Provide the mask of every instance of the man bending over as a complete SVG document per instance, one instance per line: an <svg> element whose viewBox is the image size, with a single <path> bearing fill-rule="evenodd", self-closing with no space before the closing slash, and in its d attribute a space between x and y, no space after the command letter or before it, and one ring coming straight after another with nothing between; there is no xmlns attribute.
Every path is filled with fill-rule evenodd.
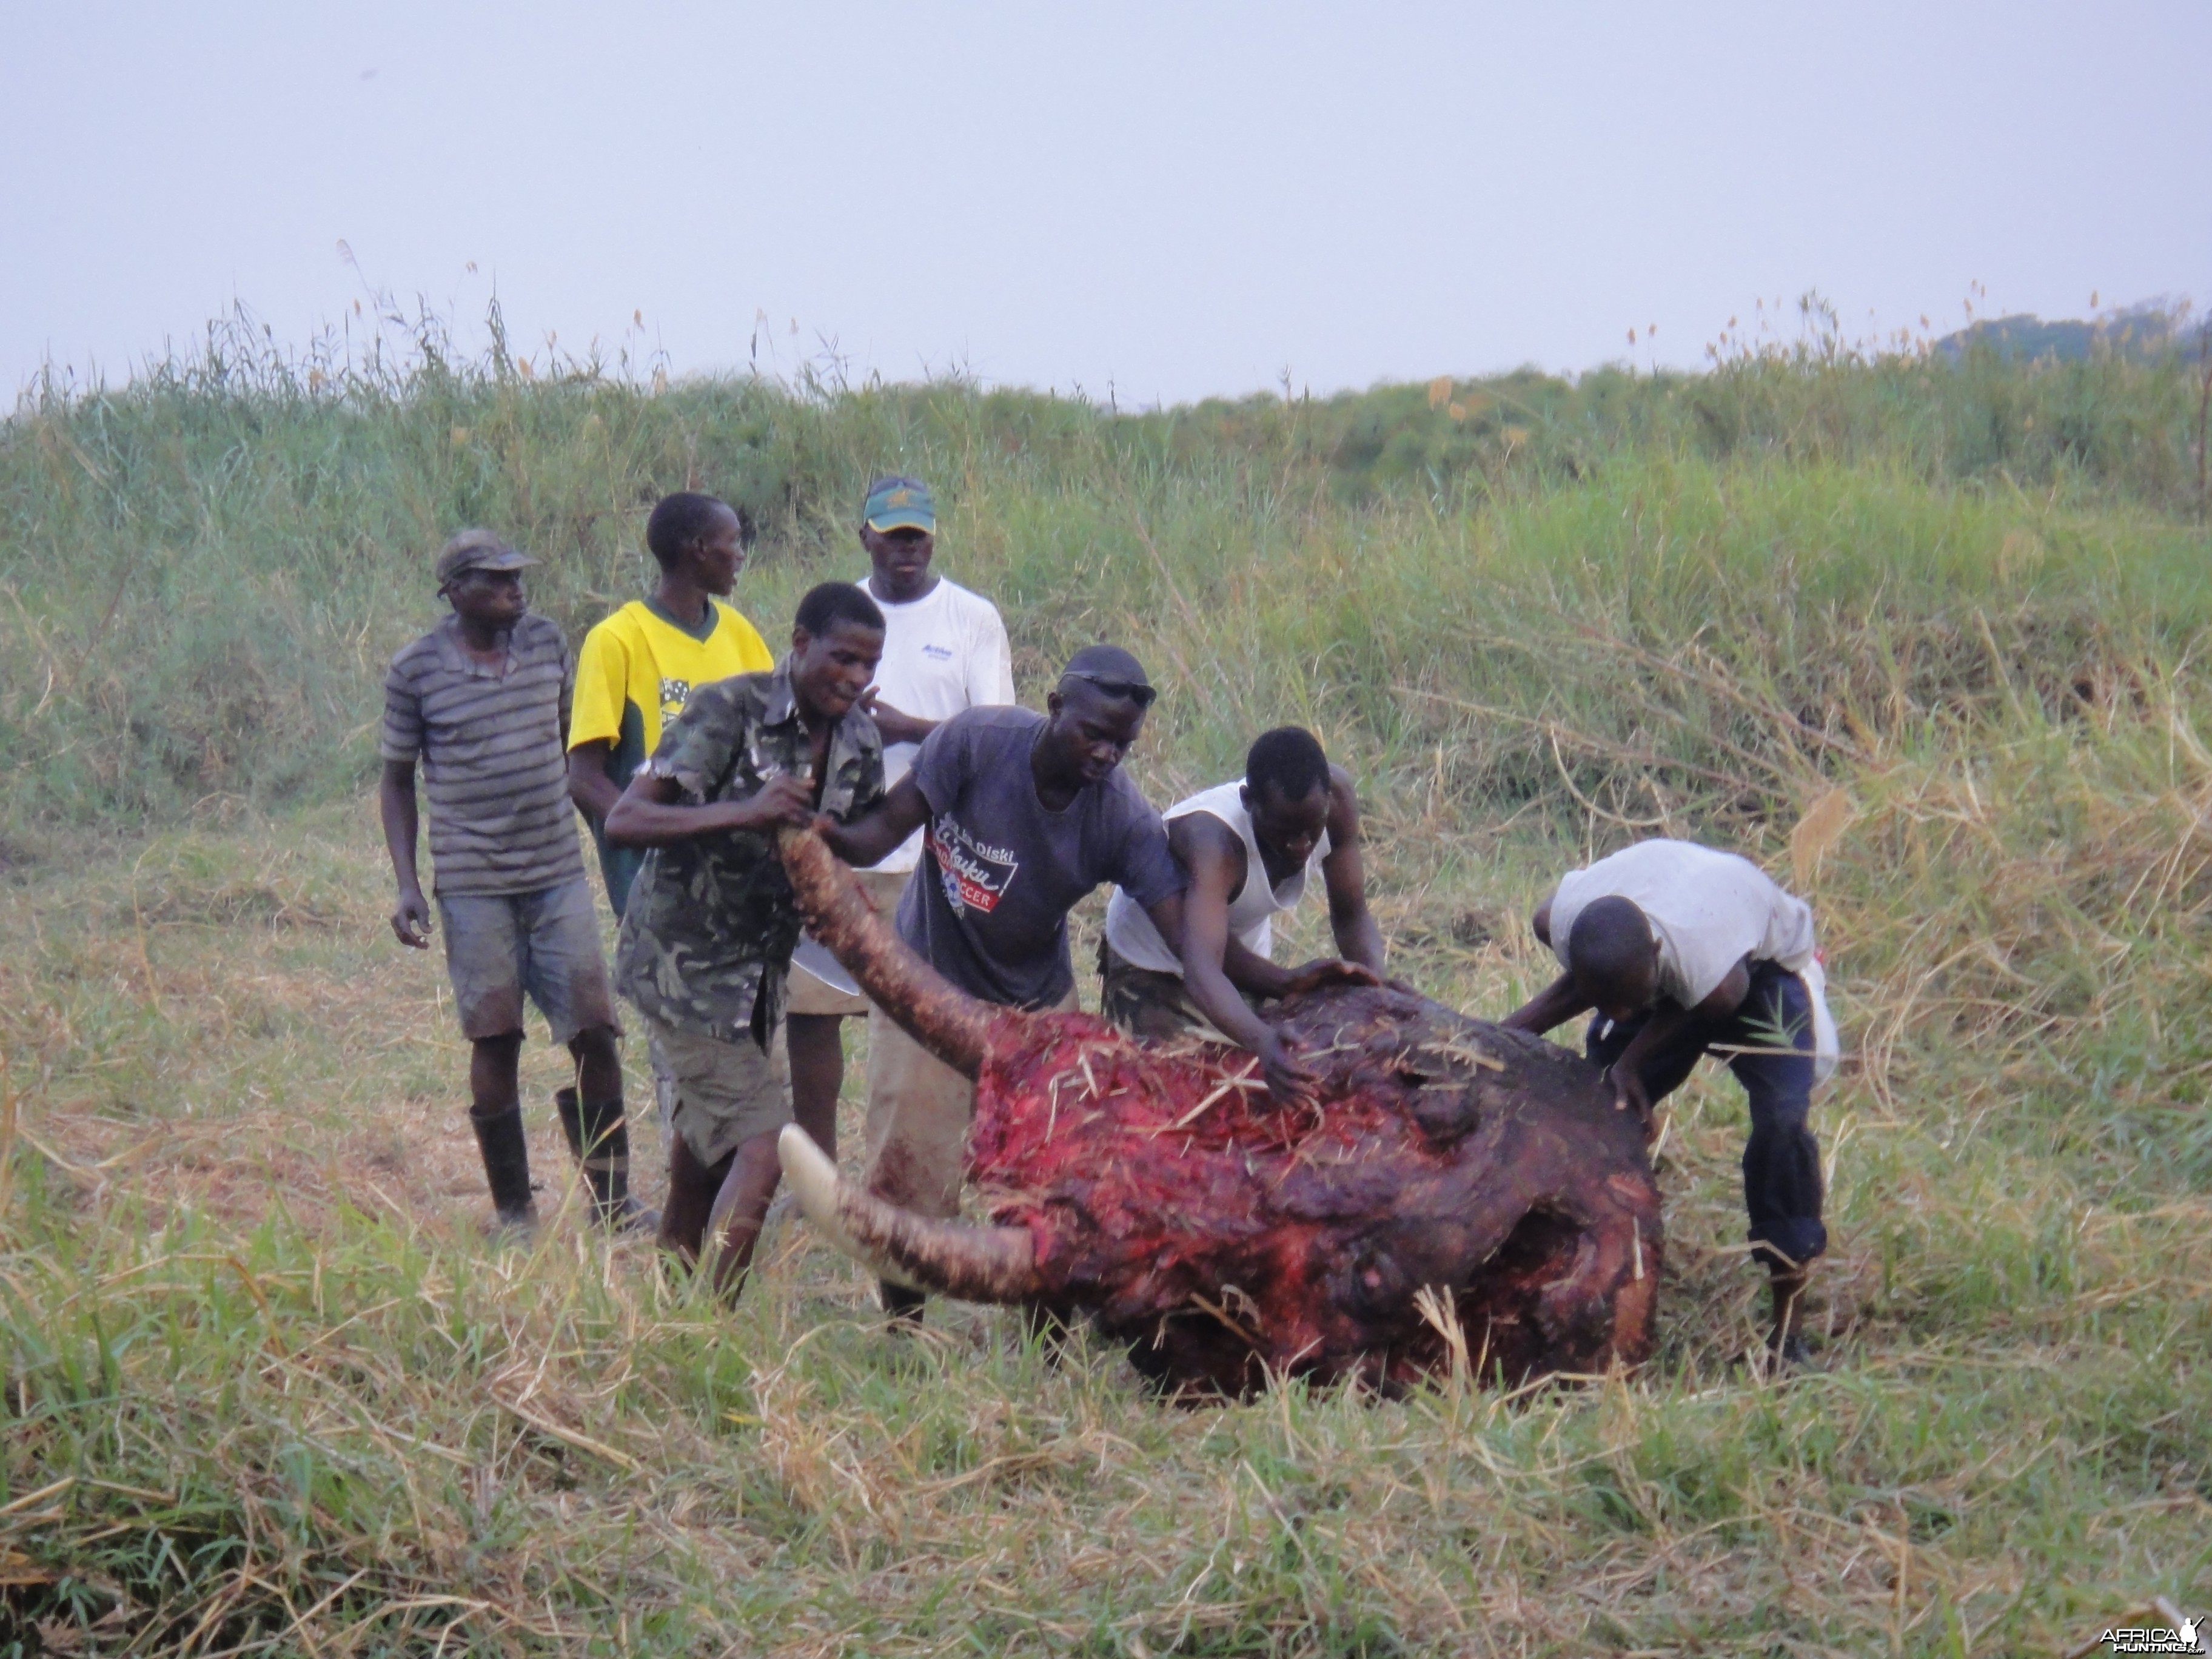
<svg viewBox="0 0 2212 1659"><path fill-rule="evenodd" d="M1618 1109L1634 1108L1648 1124L1654 1103L1682 1085L1702 1054L1723 1059L1746 1089L1752 1123L1741 1166L1753 1253L1770 1271L1774 1318L1769 1345L1778 1358L1795 1364L1805 1357L1796 1314L1811 1263L1826 1250L1818 1144L1807 1126L1812 1088L1832 1072L1838 1049L1808 906L1783 890L1747 860L1686 842L1658 838L1637 844L1565 876L1533 917L1534 930L1565 969L1553 983L1503 1023L1538 1035L1592 1009L1585 1052L1607 1072Z"/></svg>
<svg viewBox="0 0 2212 1659"><path fill-rule="evenodd" d="M696 688L655 752L606 814L609 842L650 848L631 891L617 949L617 983L642 1014L673 1079L670 1188L659 1237L662 1247L686 1263L696 1261L711 1223L721 1240L715 1287L727 1298L739 1291L780 1175L775 1139L793 1115L782 1021L789 963L802 924L774 838L780 827L811 825L817 811L844 821L873 810L883 799L882 742L872 720L857 705L874 676L884 637L881 612L859 588L824 582L802 599L782 665Z"/></svg>
<svg viewBox="0 0 2212 1659"><path fill-rule="evenodd" d="M900 937L957 988L984 1001L1029 1010L1077 1006L1066 921L1071 908L1103 882L1118 882L1170 938L1180 933L1176 899L1182 885L1159 817L1119 769L1156 695L1134 657L1115 647L1094 646L1075 654L1048 700L1048 716L1013 707L972 707L940 723L922 743L913 766L872 817L827 837L834 851L856 867L872 865L926 823L927 862L905 888L896 921ZM957 1215L965 1141L974 1108L974 1083L925 1051L888 1018L872 1021L870 1043L892 1047L870 1102L866 1185L871 1192L930 1218ZM919 1322L922 1294L884 1283L883 1304L896 1321Z"/></svg>
<svg viewBox="0 0 2212 1659"><path fill-rule="evenodd" d="M1170 949L1144 909L1117 888L1109 902L1101 951L1102 1012L1118 1026L1137 1036L1164 1040L1187 1034L1224 1036L1261 1057L1271 1093L1282 1101L1310 1093L1314 1074L1253 1005L1332 983L1377 984L1383 968L1384 943L1366 904L1357 797L1348 774L1329 764L1317 739L1300 727L1285 726L1263 733L1249 750L1245 776L1191 796L1164 812L1170 847L1189 878L1183 901L1182 953ZM1288 969L1272 962L1272 918L1296 908L1316 871L1325 886L1334 939L1340 957Z"/></svg>

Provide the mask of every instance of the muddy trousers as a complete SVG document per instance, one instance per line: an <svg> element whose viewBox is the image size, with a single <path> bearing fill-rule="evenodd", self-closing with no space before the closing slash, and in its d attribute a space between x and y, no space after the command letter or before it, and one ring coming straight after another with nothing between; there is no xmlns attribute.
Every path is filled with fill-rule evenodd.
<svg viewBox="0 0 2212 1659"><path fill-rule="evenodd" d="M1709 1053L1726 1063L1747 1091L1752 1129L1741 1160L1753 1254L1775 1273L1788 1273L1826 1252L1819 1145L1807 1124L1814 1072L1812 1006L1803 980L1773 963L1753 963L1746 1001L1725 1024L1679 1040L1644 1058L1640 1079L1654 1106L1686 1080L1699 1059ZM1585 1052L1593 1064L1608 1067L1626 1048L1650 1016L1641 1015L1625 1022L1592 1021Z"/></svg>
<svg viewBox="0 0 2212 1659"><path fill-rule="evenodd" d="M869 1010L869 1106L866 1131L866 1188L870 1193L917 1213L939 1219L959 1216L967 1139L974 1113L975 1091L974 1083L923 1048L878 1007ZM1058 1007L1073 1011L1079 1005L1073 988Z"/></svg>

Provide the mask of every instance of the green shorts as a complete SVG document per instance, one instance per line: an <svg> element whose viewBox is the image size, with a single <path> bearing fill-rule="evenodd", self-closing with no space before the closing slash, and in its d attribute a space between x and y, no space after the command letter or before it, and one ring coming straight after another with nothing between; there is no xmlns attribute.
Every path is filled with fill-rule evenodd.
<svg viewBox="0 0 2212 1659"><path fill-rule="evenodd" d="M787 1048L782 1024L772 1032L766 1053L749 1037L732 1042L644 1015L658 1060L665 1063L674 1097L669 1122L701 1164L710 1168L732 1154L743 1143L793 1121Z"/></svg>
<svg viewBox="0 0 2212 1659"><path fill-rule="evenodd" d="M1101 1015L1121 1030L1140 1039L1164 1042L1190 1036L1217 1042L1229 1042L1191 999L1182 975L1148 969L1130 963L1102 939L1100 945Z"/></svg>

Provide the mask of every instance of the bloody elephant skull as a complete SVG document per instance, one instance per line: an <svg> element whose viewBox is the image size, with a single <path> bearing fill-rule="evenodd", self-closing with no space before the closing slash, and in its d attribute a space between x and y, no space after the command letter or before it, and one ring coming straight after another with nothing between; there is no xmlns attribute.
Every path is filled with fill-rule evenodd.
<svg viewBox="0 0 2212 1659"><path fill-rule="evenodd" d="M1273 1012L1302 1042L1322 1081L1314 1106L1274 1108L1249 1054L1218 1045L1146 1046L1079 1013L1023 1013L973 1001L951 988L896 940L818 838L787 830L782 855L811 927L886 1012L926 1047L978 1081L969 1167L993 1218L989 1227L933 1220L896 1208L842 1181L804 1133L786 1128L781 1154L810 1218L874 1271L921 1288L1091 1319L1146 1374L1170 1389L1245 1395L1279 1375L1398 1386L1449 1364L1456 1347L1483 1377L1591 1372L1649 1357L1662 1245L1659 1203L1640 1128L1578 1056L1394 988L1334 988L1287 1000Z"/></svg>

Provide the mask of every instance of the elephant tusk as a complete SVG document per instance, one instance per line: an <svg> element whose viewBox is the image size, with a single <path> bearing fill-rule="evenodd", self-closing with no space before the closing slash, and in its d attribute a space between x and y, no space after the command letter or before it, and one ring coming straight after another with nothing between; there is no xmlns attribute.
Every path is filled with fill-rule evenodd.
<svg viewBox="0 0 2212 1659"><path fill-rule="evenodd" d="M794 1124L784 1126L778 1140L779 1160L810 1222L836 1248L878 1276L905 1286L979 1302L1019 1303L1033 1297L1039 1290L1033 1243L1026 1228L980 1225L918 1216L847 1182L810 1136Z"/></svg>
<svg viewBox="0 0 2212 1659"><path fill-rule="evenodd" d="M813 831L787 827L778 833L779 852L800 910L813 937L844 966L873 1001L930 1053L972 1079L980 1071L994 1023L1024 1016L981 1001L955 988L904 944L876 911L849 870Z"/></svg>

